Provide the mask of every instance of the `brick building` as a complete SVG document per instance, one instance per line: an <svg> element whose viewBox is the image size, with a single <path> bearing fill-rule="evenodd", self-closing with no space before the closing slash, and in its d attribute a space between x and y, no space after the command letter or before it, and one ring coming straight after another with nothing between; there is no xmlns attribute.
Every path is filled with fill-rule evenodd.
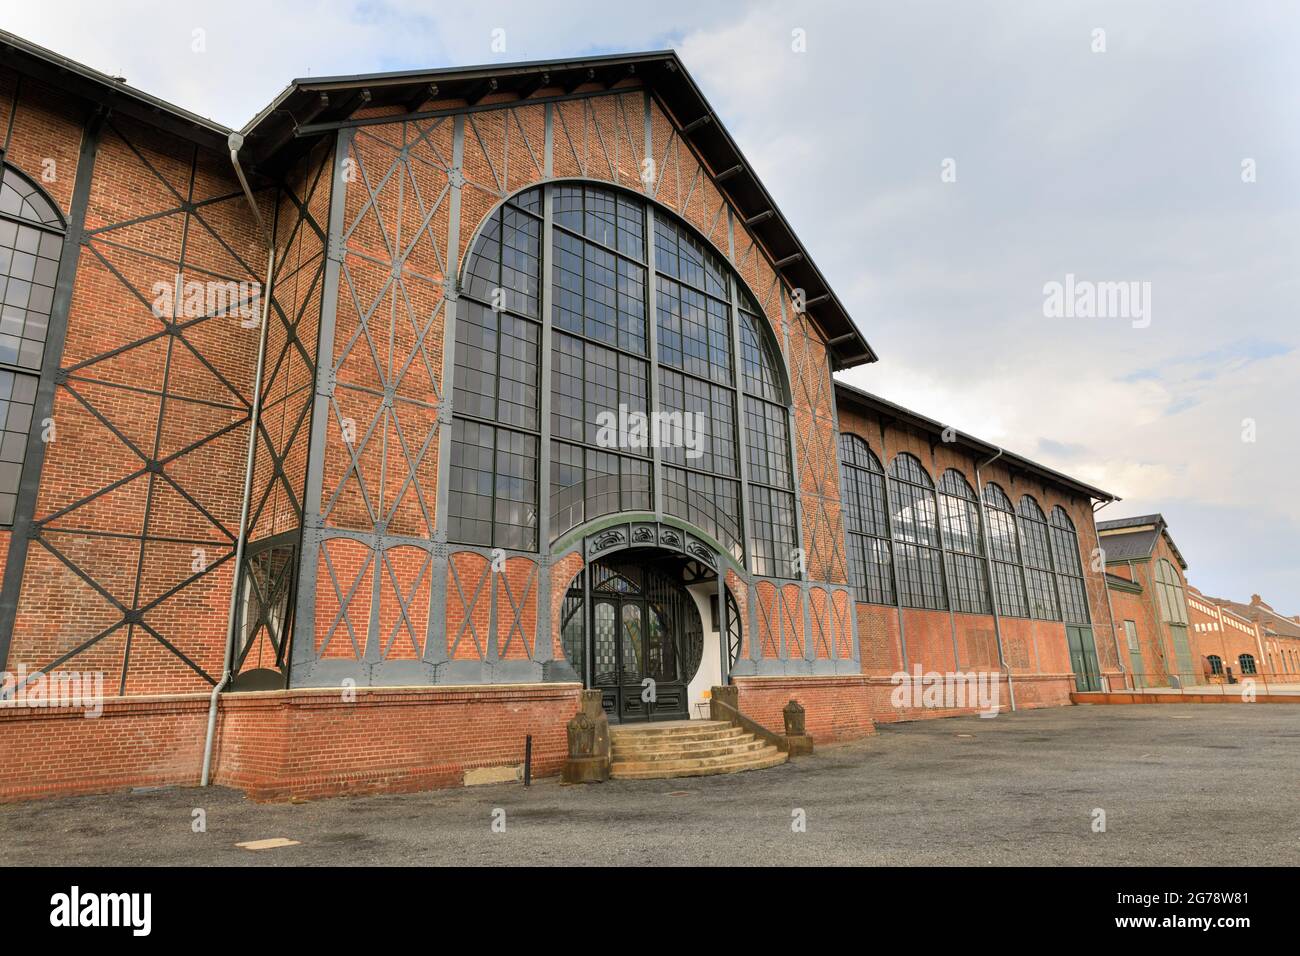
<svg viewBox="0 0 1300 956"><path fill-rule="evenodd" d="M1216 683L1227 682L1250 676L1271 682L1300 684L1300 619L1280 615L1256 593L1247 604L1209 596L1190 586L1188 600L1191 615L1191 633L1192 645L1208 681Z"/></svg>
<svg viewBox="0 0 1300 956"><path fill-rule="evenodd" d="M214 778L266 797L459 783L468 771L517 764L530 734L537 774L557 771L581 688L600 689L612 721L688 717L716 684L736 684L742 710L772 726L791 697L806 706L810 734L823 741L869 734L873 720L936 712L891 703L895 672L977 670L994 674L1006 707L1050 706L1125 675L1091 511L1112 495L834 380L833 373L877 358L676 56L669 52L295 81L238 134L10 35L0 35L0 129L3 133L1 389L8 404L0 467L0 670L28 675L0 711L0 798L197 779L210 700L217 700ZM101 717L15 699L44 675L100 674L106 696ZM648 440L658 426L680 441Z"/></svg>
<svg viewBox="0 0 1300 956"><path fill-rule="evenodd" d="M1173 540L1163 516L1156 514L1100 521L1097 525L1105 558L1111 606L1129 685L1134 688L1151 687L1175 687L1204 682L1204 671L1192 653L1189 632L1189 611L1185 573L1188 566Z"/></svg>

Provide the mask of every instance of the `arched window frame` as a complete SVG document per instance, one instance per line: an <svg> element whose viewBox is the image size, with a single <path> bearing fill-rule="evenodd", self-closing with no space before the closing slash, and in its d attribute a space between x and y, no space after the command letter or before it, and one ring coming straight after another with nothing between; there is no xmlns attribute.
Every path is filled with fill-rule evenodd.
<svg viewBox="0 0 1300 956"><path fill-rule="evenodd" d="M1082 565L1080 548L1076 527L1066 511L1059 504L1052 509L1049 521L1053 560L1056 568L1058 591L1063 620L1067 623L1090 625L1090 611Z"/></svg>
<svg viewBox="0 0 1300 956"><path fill-rule="evenodd" d="M988 544L993 565L999 615L1024 618L1029 616L1019 531L1014 510L1010 500L1001 486L991 481L986 483L983 494L986 507Z"/></svg>
<svg viewBox="0 0 1300 956"><path fill-rule="evenodd" d="M1252 655L1247 653L1239 654L1238 661L1241 675L1253 675L1257 673L1257 663L1256 658Z"/></svg>
<svg viewBox="0 0 1300 956"><path fill-rule="evenodd" d="M906 452L896 454L891 465L889 481L895 568L900 603L904 606L940 610L948 608L944 574L942 540L938 519L938 502L934 482L918 458Z"/></svg>
<svg viewBox="0 0 1300 956"><path fill-rule="evenodd" d="M1177 571L1168 559L1160 558L1157 563L1155 575L1159 608L1164 623L1184 626L1188 625L1188 618L1185 591Z"/></svg>
<svg viewBox="0 0 1300 956"><path fill-rule="evenodd" d="M1033 619L1061 621L1060 605L1056 590L1055 570L1047 519L1033 495L1023 494L1020 499L1017 514L1030 614Z"/></svg>
<svg viewBox="0 0 1300 956"><path fill-rule="evenodd" d="M893 562L893 551L885 474L879 460L863 439L856 435L843 432L839 439L844 515L851 581L858 602L892 605L896 603Z"/></svg>
<svg viewBox="0 0 1300 956"><path fill-rule="evenodd" d="M451 474L448 495L448 537L453 543L529 551L545 549L576 528L615 513L660 513L685 520L716 541L740 565L759 575L796 578L799 536L789 379L771 327L732 266L688 224L650 199L605 182L560 180L523 189L497 205L467 247L459 299L483 342L510 344L506 323L539 331L519 349L499 348L504 364L491 368L481 347L482 368L472 368L475 345L457 313ZM706 461L673 461L672 451L598 448L590 433L591 408L615 407L629 395L631 410L707 411ZM497 330L481 333L495 279L506 291ZM536 236L523 243L511 242L510 216L537 223ZM535 426L506 414L516 409L500 406L508 390L536 419ZM498 406L474 408L475 388L466 379L491 378L478 392L492 391ZM593 352L605 365L593 383L587 373ZM561 367L566 345L584 354L568 358L569 374ZM565 400L585 410L565 419ZM537 292L518 284L526 273ZM522 360L523 379L501 373L516 371ZM530 509L532 524L519 520Z"/></svg>
<svg viewBox="0 0 1300 956"><path fill-rule="evenodd" d="M1221 657L1217 655L1207 655L1207 661L1210 667L1210 671L1212 675L1222 675L1224 672L1223 661Z"/></svg>
<svg viewBox="0 0 1300 956"><path fill-rule="evenodd" d="M991 614L985 544L978 499L971 485L960 471L949 467L941 476L938 488L948 587L953 610L966 613Z"/></svg>
<svg viewBox="0 0 1300 956"><path fill-rule="evenodd" d="M0 173L0 527L11 528L17 516L19 492L35 418L56 287L67 231L66 221L54 200L31 178L7 162Z"/></svg>

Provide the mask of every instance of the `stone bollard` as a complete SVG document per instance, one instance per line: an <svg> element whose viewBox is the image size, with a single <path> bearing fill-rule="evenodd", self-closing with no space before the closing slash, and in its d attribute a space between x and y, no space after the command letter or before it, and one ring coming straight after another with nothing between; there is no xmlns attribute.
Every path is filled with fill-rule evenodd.
<svg viewBox="0 0 1300 956"><path fill-rule="evenodd" d="M585 690L581 692L579 712L567 723L568 755L562 773L562 780L567 783L602 782L609 779L610 763L610 744L608 722L602 706L602 693L597 690Z"/></svg>
<svg viewBox="0 0 1300 956"><path fill-rule="evenodd" d="M806 732L806 711L796 700L792 699L783 709L784 731L786 738L789 743L789 752L792 756L813 753L813 740Z"/></svg>

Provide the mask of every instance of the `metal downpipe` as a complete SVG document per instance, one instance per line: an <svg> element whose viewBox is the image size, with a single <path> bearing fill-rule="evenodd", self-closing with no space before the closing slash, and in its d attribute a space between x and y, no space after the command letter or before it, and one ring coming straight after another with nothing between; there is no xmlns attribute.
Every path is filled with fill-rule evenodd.
<svg viewBox="0 0 1300 956"><path fill-rule="evenodd" d="M228 140L232 165L256 220L267 243L268 253L266 277L263 289L258 348L250 418L250 431L247 449L239 528L234 557L234 566L229 606L223 675L212 691L209 707L200 786L209 786L219 696L233 680L235 634L241 575L248 525L259 420L270 302L275 262L274 241L267 229L238 158L238 152L243 144L243 137L237 133L231 133Z"/></svg>
<svg viewBox="0 0 1300 956"><path fill-rule="evenodd" d="M1108 614L1117 664L1124 679L1124 685L1126 689L1136 690L1136 682L1129 670L1125 667L1117 632L1114 621L1113 606L1108 583L1106 579L1106 563L1103 556L1101 572L1102 576L1102 583L1106 597ZM1115 502L1111 501L1104 502L1100 507L1092 508L1094 532L1098 550L1104 555L1096 522L1096 514L1105 507Z"/></svg>

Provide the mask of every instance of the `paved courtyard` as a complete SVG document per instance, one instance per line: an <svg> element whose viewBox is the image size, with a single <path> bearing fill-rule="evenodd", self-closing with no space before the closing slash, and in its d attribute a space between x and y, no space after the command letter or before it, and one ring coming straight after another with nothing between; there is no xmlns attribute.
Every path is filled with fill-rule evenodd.
<svg viewBox="0 0 1300 956"><path fill-rule="evenodd" d="M835 747L771 770L707 778L565 787L554 780L402 795L335 799L301 804L258 805L229 789L170 789L0 806L0 865L311 865L695 864L732 865L815 864L1300 864L1300 705L1172 705L1066 707L983 719L962 718L883 726L873 739ZM234 847L238 842L281 837L300 844L255 852ZM207 833L191 832L195 808L206 811ZM1106 833L1093 833L1094 809L1105 810ZM504 811L504 832L493 832L494 811ZM792 831L799 810L807 832Z"/></svg>

